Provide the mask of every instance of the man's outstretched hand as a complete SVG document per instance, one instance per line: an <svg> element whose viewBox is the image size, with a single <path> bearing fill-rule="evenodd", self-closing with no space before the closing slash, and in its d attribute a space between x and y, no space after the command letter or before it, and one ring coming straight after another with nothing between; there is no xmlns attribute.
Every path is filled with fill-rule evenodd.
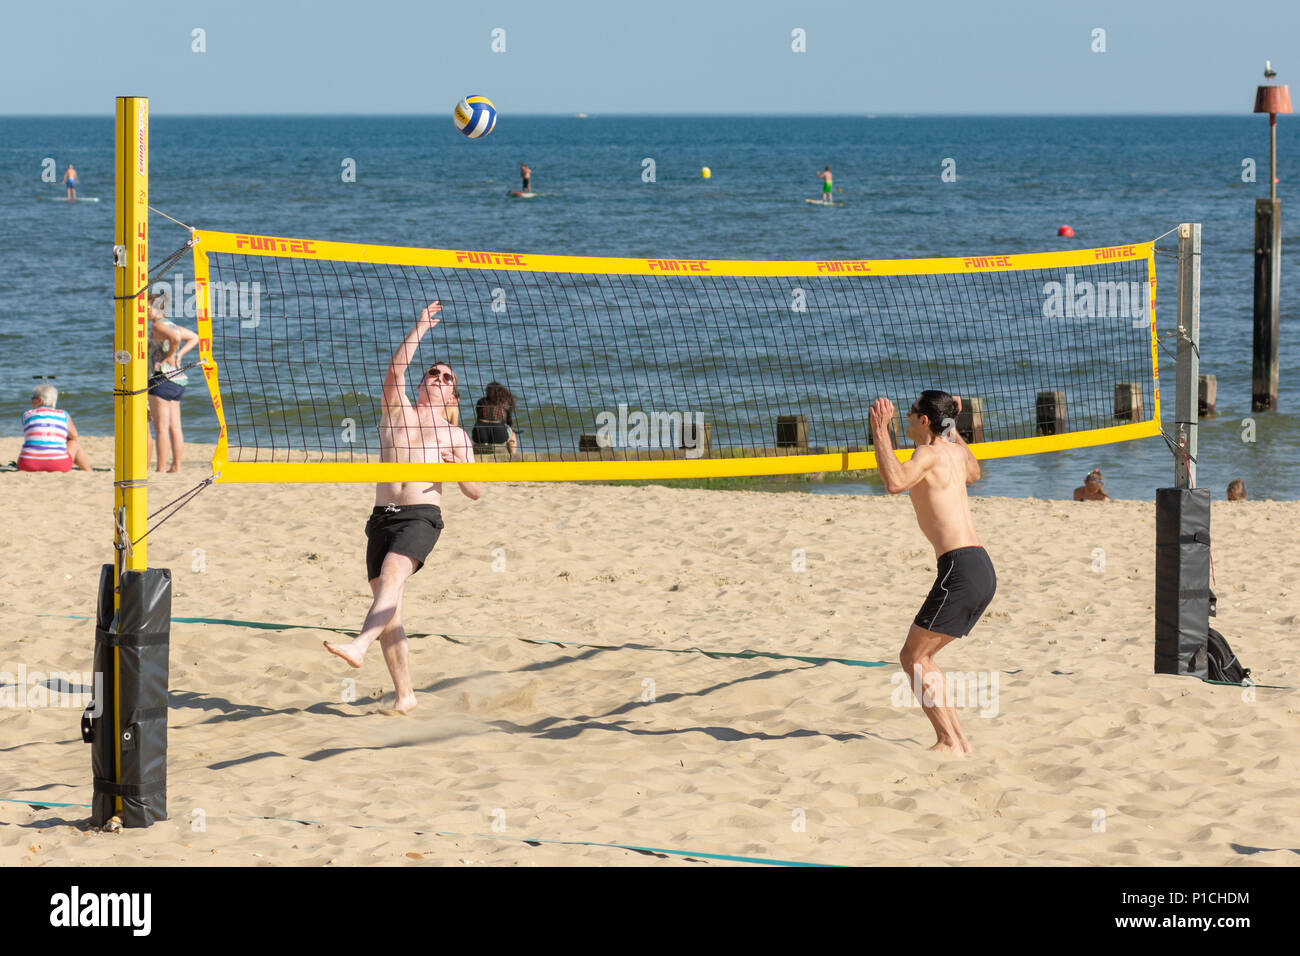
<svg viewBox="0 0 1300 956"><path fill-rule="evenodd" d="M439 323L438 313L440 312L442 307L440 301L436 300L427 306L421 313L416 326L422 331L426 331L431 329Z"/></svg>

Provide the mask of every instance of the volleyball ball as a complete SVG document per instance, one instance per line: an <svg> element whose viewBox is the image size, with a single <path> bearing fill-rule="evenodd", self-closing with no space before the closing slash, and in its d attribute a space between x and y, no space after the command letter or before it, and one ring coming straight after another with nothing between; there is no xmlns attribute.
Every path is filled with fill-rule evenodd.
<svg viewBox="0 0 1300 956"><path fill-rule="evenodd" d="M470 138L481 138L491 132L496 122L496 110L490 100L480 95L470 95L461 100L456 106L453 112L453 118L457 129Z"/></svg>

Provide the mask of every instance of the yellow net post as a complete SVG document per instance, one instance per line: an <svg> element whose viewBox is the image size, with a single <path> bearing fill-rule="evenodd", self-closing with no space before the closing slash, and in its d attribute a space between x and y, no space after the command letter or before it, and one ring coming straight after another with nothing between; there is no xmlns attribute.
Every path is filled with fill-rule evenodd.
<svg viewBox="0 0 1300 956"><path fill-rule="evenodd" d="M115 422L114 505L113 519L115 543L114 578L114 609L118 610L122 573L128 570L143 570L147 567L144 536L147 514L147 397L143 390L147 387L148 307L148 100L144 97L118 97L116 101L116 171L114 248L116 313L114 344L114 418ZM114 732L118 741L115 762L115 781L121 782L121 732L119 651L114 650ZM121 811L121 797L115 798L115 806Z"/></svg>

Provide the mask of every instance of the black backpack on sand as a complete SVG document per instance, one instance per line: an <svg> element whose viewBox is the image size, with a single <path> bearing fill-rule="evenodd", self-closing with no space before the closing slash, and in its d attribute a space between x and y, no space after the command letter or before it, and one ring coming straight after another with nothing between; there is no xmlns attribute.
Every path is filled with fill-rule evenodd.
<svg viewBox="0 0 1300 956"><path fill-rule="evenodd" d="M1244 668L1224 637L1216 629L1210 628L1208 634L1207 650L1208 680L1228 683L1241 684L1250 674L1250 669Z"/></svg>

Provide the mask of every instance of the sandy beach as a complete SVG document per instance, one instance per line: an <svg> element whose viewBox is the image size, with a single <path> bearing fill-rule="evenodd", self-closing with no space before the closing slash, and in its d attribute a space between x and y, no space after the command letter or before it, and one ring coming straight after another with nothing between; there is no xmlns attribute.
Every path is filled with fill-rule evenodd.
<svg viewBox="0 0 1300 956"><path fill-rule="evenodd" d="M1228 687L1153 674L1154 503L973 498L975 525L998 570L998 597L974 632L938 656L945 671L969 673L983 692L959 711L976 753L964 759L928 752L934 733L897 678L901 642L934 577L934 557L905 498L541 484L489 485L478 503L446 490L442 541L406 591L411 665L420 706L406 718L381 714L393 691L377 647L357 672L321 648L336 628L358 628L369 605L363 526L373 501L373 485L213 485L148 538L149 565L174 570L173 616L303 626L284 630L223 623L174 623L171 634L168 821L115 835L89 831L90 749L79 740L80 707L7 706L0 718L0 865L729 865L728 857L850 865L1300 866L1300 691ZM112 473L0 476L4 514L0 672L90 671L98 567L112 559ZM1211 530L1219 628L1261 684L1300 686L1300 594L1290 576L1300 502L1214 502ZM189 445L182 473L150 479L152 512L208 476L210 449ZM112 439L85 439L94 464L112 464ZM16 457L19 439L1 439L0 462ZM698 651L787 655L750 658L708 656ZM581 843L681 851L663 855Z"/></svg>

